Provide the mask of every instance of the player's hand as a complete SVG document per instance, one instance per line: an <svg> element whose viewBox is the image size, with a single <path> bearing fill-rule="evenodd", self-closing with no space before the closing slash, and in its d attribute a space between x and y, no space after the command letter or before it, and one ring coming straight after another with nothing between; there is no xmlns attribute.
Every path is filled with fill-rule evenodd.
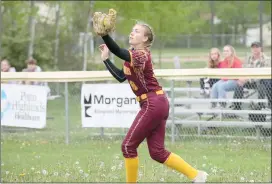
<svg viewBox="0 0 272 184"><path fill-rule="evenodd" d="M101 52L101 59L104 61L109 58L109 50L107 46L105 45L107 44L103 44L99 46L99 48Z"/></svg>

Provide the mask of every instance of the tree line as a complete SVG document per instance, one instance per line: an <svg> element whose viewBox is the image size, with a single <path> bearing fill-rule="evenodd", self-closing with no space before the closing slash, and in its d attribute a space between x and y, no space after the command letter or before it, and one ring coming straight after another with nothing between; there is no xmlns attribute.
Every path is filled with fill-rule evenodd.
<svg viewBox="0 0 272 184"><path fill-rule="evenodd" d="M167 35L191 34L191 35L216 33L221 34L244 34L249 27L259 24L259 20L258 1L214 1L214 6L215 16L221 20L220 24L215 24L211 31L211 10L210 3L205 1L128 1L57 1L1 1L0 32L0 58L6 58L19 70L25 67L24 61L29 57L33 56L45 70L68 70L97 69L94 63L85 61L92 60L92 56L87 47L88 34L83 35L82 40L79 40L81 33L87 33L92 32L91 15L96 11L100 11L107 12L109 8L117 9L118 15L116 35L128 35L135 20L141 20L146 22L152 26L155 31L156 36L159 40L162 51L165 42L174 37L168 37ZM271 1L264 1L263 12L264 21L269 19L271 12ZM41 2L45 4L49 10L47 15L42 15L38 14ZM77 44L83 41L81 47ZM84 67L84 62L89 64Z"/></svg>

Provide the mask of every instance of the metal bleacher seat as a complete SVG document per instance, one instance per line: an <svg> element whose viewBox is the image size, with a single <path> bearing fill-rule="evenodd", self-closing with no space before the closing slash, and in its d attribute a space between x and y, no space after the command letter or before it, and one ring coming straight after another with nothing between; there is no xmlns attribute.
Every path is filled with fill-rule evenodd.
<svg viewBox="0 0 272 184"><path fill-rule="evenodd" d="M255 128L258 130L261 128L266 128L271 129L271 111L261 109L257 110L250 109L250 105L248 104L261 102L264 103L268 103L268 99L258 99L256 92L253 90L249 90L244 97L244 99L233 99L233 92L228 92L227 99L212 99L203 97L199 95L199 88L174 88L174 100L171 99L172 96L170 87L163 89L168 92L168 97L171 104L170 106L173 107L172 101L174 101L174 108L171 108L170 116L167 123L170 127L173 123L175 126L190 127L198 127L199 135L201 128L206 127L230 127L251 128ZM221 109L211 109L211 102L225 102L229 105L225 108ZM265 121L252 121L248 118L250 114L259 115L264 115L267 120ZM233 110L231 106L232 102L241 102L244 104L244 108L241 110ZM178 93L183 93L191 92L191 96L182 96L176 97ZM227 120L225 115L235 115L233 116L228 116ZM270 121L268 120L270 115Z"/></svg>

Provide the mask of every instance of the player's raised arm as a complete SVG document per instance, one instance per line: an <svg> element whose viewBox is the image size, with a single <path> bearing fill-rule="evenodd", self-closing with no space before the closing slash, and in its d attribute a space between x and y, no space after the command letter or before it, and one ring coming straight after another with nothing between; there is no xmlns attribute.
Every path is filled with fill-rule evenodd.
<svg viewBox="0 0 272 184"><path fill-rule="evenodd" d="M99 46L99 48L101 52L101 58L109 71L115 79L119 81L120 83L125 81L126 79L125 75L122 68L121 70L118 68L110 61L109 56L109 50L105 44L103 44Z"/></svg>
<svg viewBox="0 0 272 184"><path fill-rule="evenodd" d="M107 34L108 35L102 36L102 38L109 49L112 53L121 59L129 62L131 61L130 54L128 50L126 49L120 48L114 40Z"/></svg>
<svg viewBox="0 0 272 184"><path fill-rule="evenodd" d="M103 61L109 71L113 76L113 77L121 83L125 81L126 79L125 75L123 71L123 69L121 69L121 70L116 67L109 59L107 59Z"/></svg>

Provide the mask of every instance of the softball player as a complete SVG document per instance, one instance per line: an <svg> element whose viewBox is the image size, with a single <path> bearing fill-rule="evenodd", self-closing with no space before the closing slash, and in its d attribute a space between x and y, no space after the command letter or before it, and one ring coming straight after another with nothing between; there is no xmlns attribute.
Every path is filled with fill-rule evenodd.
<svg viewBox="0 0 272 184"><path fill-rule="evenodd" d="M135 183L137 181L139 162L137 151L138 146L146 139L147 141L149 152L152 159L182 173L194 182L205 182L207 177L207 172L197 170L187 163L179 156L166 150L164 144L166 124L166 121L169 115L169 103L165 94L154 75L152 62L151 59L151 54L149 49L153 43L154 37L153 31L149 25L142 23L137 23L133 28L129 36L130 49L123 49L118 46L109 35L101 36L105 43L99 47L101 52L101 57L110 73L120 82L128 81L132 90L137 97L141 108L127 134L122 144L122 152L125 159L126 177L126 181ZM121 70L116 67L109 59L109 50L118 57L125 61Z"/></svg>

